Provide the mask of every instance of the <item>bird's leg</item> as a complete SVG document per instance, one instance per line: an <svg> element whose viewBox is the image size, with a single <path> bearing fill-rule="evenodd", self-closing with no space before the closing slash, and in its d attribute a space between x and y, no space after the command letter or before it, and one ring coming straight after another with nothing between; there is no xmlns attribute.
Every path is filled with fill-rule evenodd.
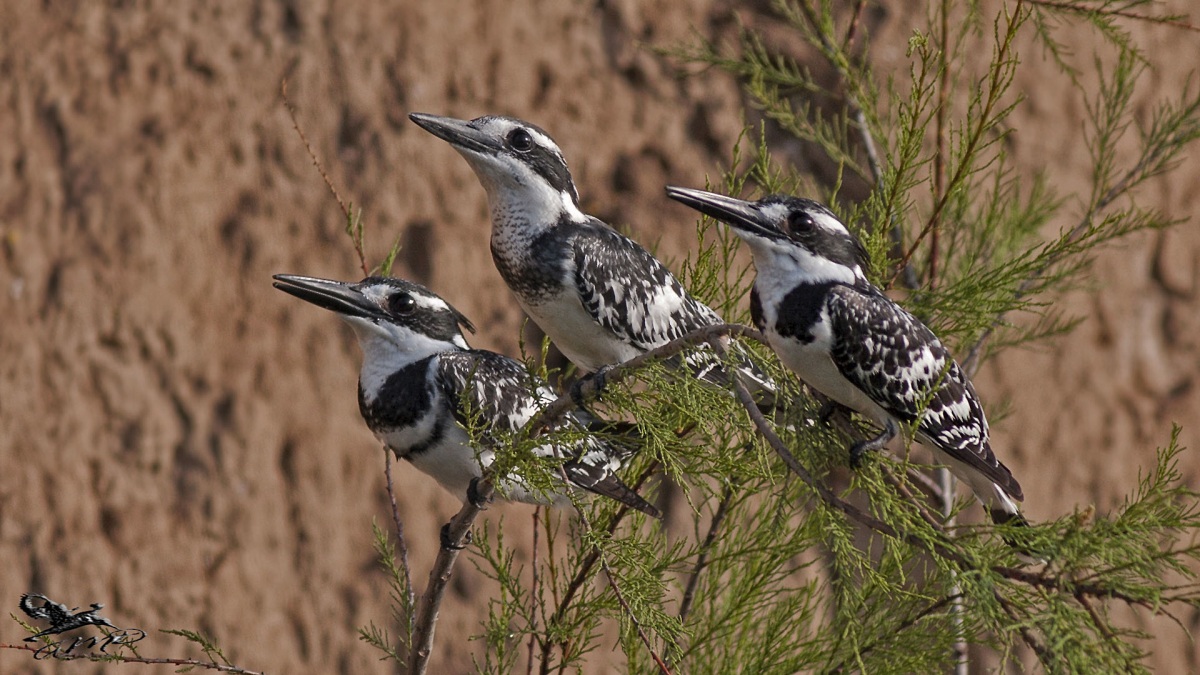
<svg viewBox="0 0 1200 675"><path fill-rule="evenodd" d="M824 426L828 426L833 415L841 409L846 408L832 399L827 399L822 405L817 414L819 422Z"/></svg>
<svg viewBox="0 0 1200 675"><path fill-rule="evenodd" d="M450 523L446 523L440 530L440 541L442 549L459 551L464 549L471 543L473 536L469 529L465 534L461 544L456 544L451 540L449 532Z"/></svg>
<svg viewBox="0 0 1200 675"><path fill-rule="evenodd" d="M486 509L489 504L494 500L491 495L485 498L480 494L479 485L480 477L475 477L470 480L467 491L467 499L473 506L481 510Z"/></svg>
<svg viewBox="0 0 1200 675"><path fill-rule="evenodd" d="M606 385L607 373L614 367L610 364L604 366L592 373L577 378L570 388L570 395L573 402L579 407L585 407L587 390L589 387L593 394L592 398L598 399L600 394Z"/></svg>
<svg viewBox="0 0 1200 675"><path fill-rule="evenodd" d="M860 468L867 453L878 451L884 447L900 432L894 421L889 418L886 422L883 431L876 437L855 443L850 449L850 466L855 469Z"/></svg>

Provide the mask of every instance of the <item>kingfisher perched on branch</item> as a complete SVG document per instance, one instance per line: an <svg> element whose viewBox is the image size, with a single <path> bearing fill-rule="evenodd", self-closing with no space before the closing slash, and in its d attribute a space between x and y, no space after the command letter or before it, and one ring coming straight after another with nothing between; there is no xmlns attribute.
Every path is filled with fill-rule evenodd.
<svg viewBox="0 0 1200 675"><path fill-rule="evenodd" d="M528 122L504 116L486 116L467 121L413 112L409 119L448 143L468 161L486 191L492 220L491 253L499 272L525 312L579 370L594 374L597 388L602 387L604 370L701 328L724 323L720 315L688 293L667 267L639 244L580 209L578 193L562 151L544 130ZM699 377L718 383L728 379L712 351L698 350L687 357L688 366ZM775 389L771 380L744 357L737 373L760 396Z"/></svg>
<svg viewBox="0 0 1200 675"><path fill-rule="evenodd" d="M358 393L360 411L371 431L393 452L433 478L454 495L478 503L477 483L486 467L493 463L499 435L519 431L557 396L518 361L493 352L469 348L461 329L476 330L464 315L424 286L397 278L369 277L356 284L295 275L274 275L274 287L337 314L353 328L363 354ZM570 485L611 498L658 518L659 511L624 484L616 472L632 450L614 439L590 434L569 442L540 445L532 451L539 457L567 457L562 469ZM562 505L570 503L565 491L543 494L530 488L517 476L498 476L495 484L503 495L522 502ZM619 430L620 423L604 423L577 409L556 425L590 431ZM481 430L478 448L472 441L469 428Z"/></svg>
<svg viewBox="0 0 1200 675"><path fill-rule="evenodd" d="M1022 489L1007 467L992 453L984 411L969 379L935 334L866 278L867 254L860 241L825 207L813 200L775 195L751 202L694 189L667 187L667 196L730 226L751 250L757 272L751 295L751 310L754 322L784 364L815 390L883 427L881 434L851 447L851 464L857 464L866 453L881 449L897 435L901 426L915 429L915 437L975 493L996 523L1024 523L1017 503L1023 499Z"/></svg>

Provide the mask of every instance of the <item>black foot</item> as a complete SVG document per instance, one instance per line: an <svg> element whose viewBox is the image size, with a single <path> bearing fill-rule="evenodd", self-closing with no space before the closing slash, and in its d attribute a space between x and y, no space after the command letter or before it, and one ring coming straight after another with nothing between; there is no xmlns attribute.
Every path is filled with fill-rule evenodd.
<svg viewBox="0 0 1200 675"><path fill-rule="evenodd" d="M832 417L842 406L841 405L829 398L821 407L818 412L818 419L823 426L828 426Z"/></svg>
<svg viewBox="0 0 1200 675"><path fill-rule="evenodd" d="M590 388L592 394L591 398L598 399L606 384L607 373L611 370L612 365L607 365L594 372L576 379L570 388L570 397L577 407L584 407L588 397L585 390Z"/></svg>
<svg viewBox="0 0 1200 675"><path fill-rule="evenodd" d="M887 445L897 435L899 431L895 422L889 419L881 433L877 436L854 444L850 450L850 466L856 470L860 468L866 455L878 451Z"/></svg>
<svg viewBox="0 0 1200 675"><path fill-rule="evenodd" d="M440 542L443 549L450 550L463 550L472 542L472 533L469 531L466 532L461 544L457 544L451 541L449 534L449 522L440 529Z"/></svg>
<svg viewBox="0 0 1200 675"><path fill-rule="evenodd" d="M479 489L480 477L474 477L469 483L467 493L467 499L473 506L481 510L486 509L489 504L493 501L493 496L489 494L486 498L481 495Z"/></svg>

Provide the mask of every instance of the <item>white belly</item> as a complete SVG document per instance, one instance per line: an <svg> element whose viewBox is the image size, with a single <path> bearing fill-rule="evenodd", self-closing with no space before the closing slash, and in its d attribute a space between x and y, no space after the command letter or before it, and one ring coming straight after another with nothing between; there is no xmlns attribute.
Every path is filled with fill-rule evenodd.
<svg viewBox="0 0 1200 675"><path fill-rule="evenodd" d="M472 479L482 476L480 461L487 463L492 462L492 453L488 451L481 452L478 461L474 450L469 444L469 436L459 425L452 423L447 426L441 441L418 454L409 455L405 457L419 470L434 479L457 498L465 500L468 487ZM381 439L391 447L407 447L401 442L400 434L396 432L380 434Z"/></svg>
<svg viewBox="0 0 1200 675"><path fill-rule="evenodd" d="M640 354L640 350L617 337L598 324L573 293L565 292L535 305L527 304L522 298L517 299L533 321L545 332L564 355L573 363L586 372L593 372L605 366L620 363Z"/></svg>
<svg viewBox="0 0 1200 675"><path fill-rule="evenodd" d="M466 501L471 480L482 476L482 470L494 461L494 452L483 448L478 453L469 443L469 436L459 424L451 424L447 428L441 442L416 455L410 455L406 457L414 467L434 479L456 498ZM569 505L570 501L565 494L535 494L524 486L520 480L511 477L497 485L508 499L528 503L561 506ZM399 440L396 433L379 434L380 439L392 447L390 440Z"/></svg>
<svg viewBox="0 0 1200 675"><path fill-rule="evenodd" d="M823 343L821 332L818 327L814 342L805 345L791 338L784 338L772 330L767 333L768 342L784 364L801 378L808 385L836 402L865 416L882 426L890 416L886 411L841 375Z"/></svg>

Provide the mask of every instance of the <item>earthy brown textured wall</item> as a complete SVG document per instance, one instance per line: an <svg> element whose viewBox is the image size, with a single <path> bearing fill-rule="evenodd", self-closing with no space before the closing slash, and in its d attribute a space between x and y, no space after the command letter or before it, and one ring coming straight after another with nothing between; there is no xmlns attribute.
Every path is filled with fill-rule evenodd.
<svg viewBox="0 0 1200 675"><path fill-rule="evenodd" d="M358 418L354 396L358 354L350 334L332 318L271 289L270 274L284 271L353 279L359 275L337 208L297 138L277 92L286 77L304 129L345 196L363 209L374 259L401 233L407 246L395 271L433 286L481 326L476 345L513 353L522 318L489 261L484 194L458 155L405 120L409 110L468 116L493 112L519 115L552 131L570 160L587 210L630 225L635 236L678 258L692 248L689 214L661 197L663 183L697 185L719 172L741 124L738 88L718 73L680 80L669 63L639 47L729 33L736 8L721 1L284 3L280 2L0 3L0 479L0 601L12 611L21 592L37 589L74 604L102 601L114 622L147 628L191 626L212 634L238 664L271 672L387 672L354 629L388 617L386 590L370 545L370 521L385 518L381 452ZM1084 504L1113 508L1178 420L1190 445L1196 438L1200 233L1187 222L1168 232L1138 236L1105 251L1085 287L1061 302L1087 319L1075 333L1038 351L1010 353L986 366L978 386L989 402L1010 401L1010 414L995 427L995 445L1023 482L1033 518L1056 516ZM1082 111L1062 84L1030 75L1018 83L1028 97L1019 110L1013 148L1022 171L1052 171L1069 188L1082 186L1090 159L1067 139ZM405 466L398 473L416 573L422 579L435 553L437 528L457 507L454 499ZM439 634L439 672L469 671L478 609L477 574L461 565ZM1182 219L1196 210L1200 164L1188 157L1174 176L1150 184L1140 199ZM879 68L901 67L910 3L886 3L873 14ZM1197 668L1197 654L1178 628L1158 624L1155 664L1165 673ZM1165 67L1142 78L1141 98L1180 88L1194 62L1164 59ZM1164 54L1195 54L1194 33L1134 27ZM190 650L178 639L154 635L145 655L178 655ZM0 673L30 668L21 654L0 651ZM497 507L488 515L522 522L524 507ZM1196 454L1183 459L1189 480L1200 486ZM10 624L0 642L21 637ZM1027 61L1041 55L1026 42Z"/></svg>

